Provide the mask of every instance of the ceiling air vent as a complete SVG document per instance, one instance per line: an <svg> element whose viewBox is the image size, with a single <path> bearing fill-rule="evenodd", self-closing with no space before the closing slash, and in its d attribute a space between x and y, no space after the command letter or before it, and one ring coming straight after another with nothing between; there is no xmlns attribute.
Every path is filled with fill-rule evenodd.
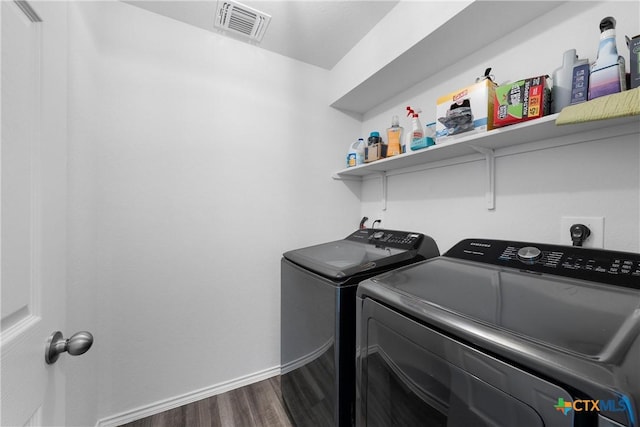
<svg viewBox="0 0 640 427"><path fill-rule="evenodd" d="M246 36L253 40L260 42L263 37L272 16L237 2L230 0L218 0L214 26Z"/></svg>

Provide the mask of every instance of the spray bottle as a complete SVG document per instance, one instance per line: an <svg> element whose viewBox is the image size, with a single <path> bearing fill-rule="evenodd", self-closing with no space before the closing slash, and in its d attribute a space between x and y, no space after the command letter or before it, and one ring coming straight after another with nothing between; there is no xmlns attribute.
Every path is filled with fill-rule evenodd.
<svg viewBox="0 0 640 427"><path fill-rule="evenodd" d="M408 113L406 114L412 118L410 134L411 136L411 149L415 150L422 147L423 143L424 133L421 123L419 119L419 114L421 111L419 108L413 109L409 106L406 107Z"/></svg>
<svg viewBox="0 0 640 427"><path fill-rule="evenodd" d="M616 43L616 35L615 31L616 21L613 17L606 17L600 21L600 30L601 32L597 58L591 67L589 83L589 99L593 99L602 96L626 90L625 59L618 54Z"/></svg>
<svg viewBox="0 0 640 427"><path fill-rule="evenodd" d="M392 118L392 123L391 127L387 129L388 148L387 149L387 157L391 157L402 153L402 147L401 140L403 128L399 126L399 118L395 114Z"/></svg>

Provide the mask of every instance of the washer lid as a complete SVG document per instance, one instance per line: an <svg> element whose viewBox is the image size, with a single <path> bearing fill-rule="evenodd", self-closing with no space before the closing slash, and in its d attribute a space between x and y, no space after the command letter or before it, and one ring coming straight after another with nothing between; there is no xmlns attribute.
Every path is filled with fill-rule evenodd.
<svg viewBox="0 0 640 427"><path fill-rule="evenodd" d="M449 330L464 328L461 324L480 324L511 333L528 341L540 343L593 359L612 360L624 355L640 332L640 290L517 270L444 257L438 257L420 264L383 274L363 283L359 288L358 295L384 301L400 310L411 305L411 311L423 320Z"/></svg>
<svg viewBox="0 0 640 427"><path fill-rule="evenodd" d="M284 257L304 268L312 271L337 282L343 283L350 278L358 277L359 279L407 264L438 256L439 252L435 242L432 238L420 233L383 229L359 229L343 239L291 251L284 253Z"/></svg>
<svg viewBox="0 0 640 427"><path fill-rule="evenodd" d="M286 252L283 257L303 267L333 280L344 280L357 274L413 259L415 251L384 246L377 246L366 243L355 242L347 240L340 240Z"/></svg>

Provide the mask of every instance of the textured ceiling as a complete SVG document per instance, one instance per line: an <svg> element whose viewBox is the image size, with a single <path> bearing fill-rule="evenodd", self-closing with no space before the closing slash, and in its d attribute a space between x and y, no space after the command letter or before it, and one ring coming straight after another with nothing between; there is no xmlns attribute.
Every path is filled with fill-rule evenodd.
<svg viewBox="0 0 640 427"><path fill-rule="evenodd" d="M262 42L255 46L295 59L330 70L361 39L397 4L398 0L387 1L343 0L320 1L312 0L283 0L279 1L258 0L240 2L272 16L271 21ZM217 32L213 25L217 0L189 1L142 0L125 2L164 16L207 30Z"/></svg>

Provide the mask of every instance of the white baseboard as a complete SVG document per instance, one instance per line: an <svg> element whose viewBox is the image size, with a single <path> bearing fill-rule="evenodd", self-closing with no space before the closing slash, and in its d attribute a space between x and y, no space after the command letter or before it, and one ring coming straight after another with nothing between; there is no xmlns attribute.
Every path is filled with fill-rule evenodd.
<svg viewBox="0 0 640 427"><path fill-rule="evenodd" d="M280 366L276 366L271 368L218 384L198 390L150 404L101 419L97 421L96 427L114 427L166 411L229 391L247 385L267 379L280 374Z"/></svg>
<svg viewBox="0 0 640 427"><path fill-rule="evenodd" d="M297 359L292 361L288 362L281 366L281 374L283 375L288 373L300 367L310 363L316 359L324 354L334 343L334 339L332 338L317 349L313 350L312 352Z"/></svg>

